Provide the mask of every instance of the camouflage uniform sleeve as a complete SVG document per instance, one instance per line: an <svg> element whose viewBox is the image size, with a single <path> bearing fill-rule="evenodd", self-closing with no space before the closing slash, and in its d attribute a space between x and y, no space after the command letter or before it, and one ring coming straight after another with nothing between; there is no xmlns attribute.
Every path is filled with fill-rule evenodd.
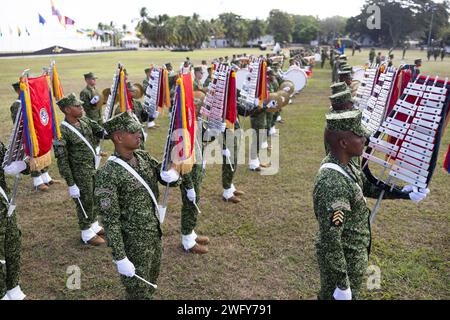
<svg viewBox="0 0 450 320"><path fill-rule="evenodd" d="M83 107L86 108L86 107L91 108L92 106L90 102L91 98L89 92L86 90L84 90L80 92L80 99L83 103Z"/></svg>
<svg viewBox="0 0 450 320"><path fill-rule="evenodd" d="M118 192L115 178L107 171L105 166L104 168L97 172L96 176L94 196L95 204L99 211L108 241L108 245L111 247L114 260L117 261L126 257L126 254L121 230L120 213L120 209L118 197Z"/></svg>
<svg viewBox="0 0 450 320"><path fill-rule="evenodd" d="M320 234L319 239L321 248L323 251L323 259L336 280L336 286L342 289L347 289L350 285L347 270L347 265L344 254L341 237L346 223L346 218L351 212L351 206L350 202L351 194L347 189L344 182L338 183L343 179L347 179L342 177L336 176L336 173L332 173L334 178L323 179L317 186L315 190L315 199L314 208L316 216L319 222Z"/></svg>
<svg viewBox="0 0 450 320"><path fill-rule="evenodd" d="M189 172L189 173L182 175L182 180L181 185L186 189L190 189L194 188L193 180L192 179L192 171Z"/></svg>
<svg viewBox="0 0 450 320"><path fill-rule="evenodd" d="M401 188L395 187L392 191L391 188L380 181L378 185L372 182L363 174L362 176L364 188L363 186L363 193L366 197L373 198L378 198L383 190L385 190L384 194L383 199L409 199L408 193L402 192Z"/></svg>
<svg viewBox="0 0 450 320"><path fill-rule="evenodd" d="M136 115L141 122L144 122L148 120L149 116L147 112L144 109L141 102L136 100L134 100L133 103L133 109Z"/></svg>
<svg viewBox="0 0 450 320"><path fill-rule="evenodd" d="M55 156L57 160L57 164L60 174L65 180L68 186L71 186L75 184L71 170L69 162L68 147L69 142L63 130L61 133L61 140L55 140L53 145L54 147Z"/></svg>
<svg viewBox="0 0 450 320"><path fill-rule="evenodd" d="M94 136L101 139L106 137L103 136L105 132L104 128L95 121L92 120L86 117L83 118L87 121L91 128Z"/></svg>

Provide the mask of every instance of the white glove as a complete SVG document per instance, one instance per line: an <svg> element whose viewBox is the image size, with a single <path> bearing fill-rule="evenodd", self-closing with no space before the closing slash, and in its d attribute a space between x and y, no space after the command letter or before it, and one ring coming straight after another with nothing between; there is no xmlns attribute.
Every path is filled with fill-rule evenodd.
<svg viewBox="0 0 450 320"><path fill-rule="evenodd" d="M222 133L225 132L226 128L226 123L223 123L222 122L221 127L220 129Z"/></svg>
<svg viewBox="0 0 450 320"><path fill-rule="evenodd" d="M222 155L227 158L231 157L231 154L228 148L222 150Z"/></svg>
<svg viewBox="0 0 450 320"><path fill-rule="evenodd" d="M409 194L409 196L412 201L417 203L425 199L430 192L431 191L427 188L418 188L415 186L411 185L407 185L401 190L404 192L408 192Z"/></svg>
<svg viewBox="0 0 450 320"><path fill-rule="evenodd" d="M282 89L286 92L289 92L290 90L290 88L288 87L286 87Z"/></svg>
<svg viewBox="0 0 450 320"><path fill-rule="evenodd" d="M155 120L158 118L159 114L159 112L157 111L155 111L152 116Z"/></svg>
<svg viewBox="0 0 450 320"><path fill-rule="evenodd" d="M271 100L267 105L268 108L275 108L277 105L277 101L275 100Z"/></svg>
<svg viewBox="0 0 450 320"><path fill-rule="evenodd" d="M96 95L96 96L93 97L90 101L91 104L95 104L99 102L100 98L100 97Z"/></svg>
<svg viewBox="0 0 450 320"><path fill-rule="evenodd" d="M171 169L167 171L162 171L160 174L162 180L167 183L171 183L175 182L179 180L179 174L176 170L172 169Z"/></svg>
<svg viewBox="0 0 450 320"><path fill-rule="evenodd" d="M73 186L69 186L69 195L73 198L79 198L80 196L80 191L78 187L76 186L78 185L71 185Z"/></svg>
<svg viewBox="0 0 450 320"><path fill-rule="evenodd" d="M196 201L196 193L194 188L190 188L192 189L186 189L187 193L187 197L191 202L195 203Z"/></svg>
<svg viewBox="0 0 450 320"><path fill-rule="evenodd" d="M11 164L5 167L4 168L4 172L9 175L14 175L14 176L25 170L27 166L25 162L23 161L12 161Z"/></svg>
<svg viewBox="0 0 450 320"><path fill-rule="evenodd" d="M259 102L259 98L255 98L254 103L255 106L258 106L260 101Z"/></svg>
<svg viewBox="0 0 450 320"><path fill-rule="evenodd" d="M119 275L120 274L128 277L132 277L135 276L135 267L133 263L129 261L127 257L124 258L124 259L117 261L116 262Z"/></svg>
<svg viewBox="0 0 450 320"><path fill-rule="evenodd" d="M337 287L334 292L333 295L334 299L337 300L352 300L352 293L350 287L345 290L342 290Z"/></svg>

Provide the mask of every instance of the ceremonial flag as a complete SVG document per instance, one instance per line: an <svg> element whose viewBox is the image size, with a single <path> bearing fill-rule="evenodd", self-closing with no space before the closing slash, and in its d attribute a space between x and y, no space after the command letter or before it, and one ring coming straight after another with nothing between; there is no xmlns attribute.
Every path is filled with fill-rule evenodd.
<svg viewBox="0 0 450 320"><path fill-rule="evenodd" d="M183 174L190 172L195 161L194 149L195 141L195 109L193 95L193 86L192 77L190 73L181 75L179 75L177 82L174 111L175 113L174 124L172 133L172 141L174 141L174 145L171 154L171 159L177 171Z"/></svg>
<svg viewBox="0 0 450 320"><path fill-rule="evenodd" d="M56 109L52 97L51 87L49 85L49 79L47 74L37 78L21 78L20 85L21 92L20 94L23 114L24 130L25 153L31 157L40 157L46 155L52 148L52 141L54 137L58 139L58 134L57 125L55 121Z"/></svg>
<svg viewBox="0 0 450 320"><path fill-rule="evenodd" d="M119 102L121 110L121 112L125 112L131 110L132 110L132 102L131 97L129 93L125 77L125 73L123 67L120 72L119 87L118 93L119 97Z"/></svg>
<svg viewBox="0 0 450 320"><path fill-rule="evenodd" d="M266 61L262 61L260 65L260 73L259 71L260 76L258 80L257 95L257 96L259 100L259 108L262 108L263 104L263 102L267 99L268 95L268 91L267 80L268 77L267 72L267 63Z"/></svg>
<svg viewBox="0 0 450 320"><path fill-rule="evenodd" d="M230 74L228 89L227 98L227 105L225 119L226 125L228 129L234 129L234 123L236 122L237 116L236 92L236 74L234 70L232 70Z"/></svg>
<svg viewBox="0 0 450 320"><path fill-rule="evenodd" d="M450 144L449 144L447 153L446 154L444 162L444 168L449 174L450 172Z"/></svg>
<svg viewBox="0 0 450 320"><path fill-rule="evenodd" d="M57 102L59 100L64 96L62 87L60 81L58 73L56 67L56 63L54 62L52 62L51 67L51 86L53 94Z"/></svg>
<svg viewBox="0 0 450 320"><path fill-rule="evenodd" d="M39 23L43 25L45 25L46 21L42 15L40 14L38 14L39 18Z"/></svg>
<svg viewBox="0 0 450 320"><path fill-rule="evenodd" d="M66 16L65 17L65 24L68 25L74 25L75 23L75 21Z"/></svg>

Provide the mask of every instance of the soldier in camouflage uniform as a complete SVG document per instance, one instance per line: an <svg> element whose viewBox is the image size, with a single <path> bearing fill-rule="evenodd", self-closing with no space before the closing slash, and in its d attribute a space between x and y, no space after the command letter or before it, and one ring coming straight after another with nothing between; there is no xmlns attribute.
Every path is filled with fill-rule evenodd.
<svg viewBox="0 0 450 320"><path fill-rule="evenodd" d="M337 55L336 54L333 62L332 71L332 81L333 83L338 82L338 74L340 62L339 61L339 56Z"/></svg>
<svg viewBox="0 0 450 320"><path fill-rule="evenodd" d="M249 167L250 171L261 171L261 167L262 168L266 167L266 165L261 165L259 158L259 151L264 140L263 140L266 136L266 130L267 126L266 121L266 112L264 107L260 108L259 107L251 114L250 115L250 119L251 127L253 130L253 134L251 146L251 151Z"/></svg>
<svg viewBox="0 0 450 320"><path fill-rule="evenodd" d="M17 224L16 215L13 211L12 216L8 216L9 201L7 195L7 188L4 173L2 166L0 166L0 298L3 300L23 300L25 296L20 287L21 249L21 232ZM14 176L22 171L26 169L26 164L22 161L15 161L5 168L6 173ZM0 163L3 163L6 149L0 140Z"/></svg>
<svg viewBox="0 0 450 320"><path fill-rule="evenodd" d="M277 132L275 126L276 120L279 114L279 112L270 112L266 111L266 123L267 135L267 139L268 141L268 137L273 135ZM278 81L276 77L275 71L272 69L268 71L268 92L270 93L277 92L279 87L279 85ZM267 148L271 149L271 148L267 141L266 141L262 147L263 149Z"/></svg>
<svg viewBox="0 0 450 320"><path fill-rule="evenodd" d="M55 154L59 171L61 175L66 181L69 188L69 194L75 202L82 242L95 246L106 243L103 238L104 231L97 221L97 210L94 204L94 187L96 167L99 165L100 157L95 152L94 147L95 137L102 137L104 133L104 129L96 122L88 118L83 116L82 102L72 93L56 102L66 117L60 126L61 136L61 140L55 140L54 147Z"/></svg>
<svg viewBox="0 0 450 320"><path fill-rule="evenodd" d="M203 72L202 67L195 67L194 70L194 75L193 90L196 91L200 91L206 94L206 87L205 89L202 83Z"/></svg>
<svg viewBox="0 0 450 320"><path fill-rule="evenodd" d="M234 131L227 128L223 135L223 148L222 153L223 157L222 170L222 180L223 192L222 197L225 202L237 203L241 202L240 197L245 194L243 191L237 190L233 183L233 179L238 166L239 137L236 133L240 128L239 116L236 120L234 124ZM239 98L240 94L240 90L237 90L237 109L238 115L247 116L246 112L243 107Z"/></svg>
<svg viewBox="0 0 450 320"><path fill-rule="evenodd" d="M325 138L327 143L330 147L330 153L325 157L317 174L315 180L313 195L314 211L319 224L319 230L316 240L317 255L320 272L321 289L318 298L342 300L359 299L362 281L367 268L371 242L370 215L370 210L367 206L365 196L377 198L381 192L381 188L369 182L360 168L351 161L352 158L361 156L364 148L367 132L361 124L362 111L356 110L338 113L330 113L326 115L327 123ZM408 186L403 189L386 190L385 198L400 199L412 199L419 201L425 198L429 190L418 190L408 193Z"/></svg>
<svg viewBox="0 0 450 320"><path fill-rule="evenodd" d="M83 103L83 108L87 117L101 125L103 121L101 113L102 109L100 102L102 95L96 88L96 81L97 77L91 72L83 75L86 83L86 87L80 92L80 99ZM98 149L95 151L100 152L99 147L99 143L102 138L95 137L94 146ZM105 156L106 154L101 153Z"/></svg>
<svg viewBox="0 0 450 320"><path fill-rule="evenodd" d="M209 85L212 80L212 67L208 67L207 70L208 75L203 84L203 88L204 87L206 91Z"/></svg>
<svg viewBox="0 0 450 320"><path fill-rule="evenodd" d="M156 283L159 275L162 251L161 232L157 203L159 195L158 186L158 181L164 184L176 182L179 178L178 174L173 170L160 172L161 165L145 151L138 149L140 142L140 133L141 126L127 111L105 122L104 126L115 146L115 153L97 173L95 192L95 200L100 212L105 227L108 244L112 249L113 258L116 262L118 270L125 288L128 299L151 299L155 289L139 280L136 275L144 278L152 283ZM142 181L138 181L138 176ZM145 182L146 186L141 182Z"/></svg>
<svg viewBox="0 0 450 320"><path fill-rule="evenodd" d="M151 68L148 68L144 69L144 70L146 77L143 81L144 95L149 84L151 73L152 68L151 70Z"/></svg>
<svg viewBox="0 0 450 320"><path fill-rule="evenodd" d="M33 186L34 190L42 191L45 192L49 190L49 186L54 184L58 184L61 182L58 180L56 180L51 177L48 172L48 166L39 171L31 171L31 176L33 179ZM21 106L20 93L20 84L21 83L17 82L12 85L15 91L18 95L18 99L11 105L10 109L12 122L15 123L16 117Z"/></svg>

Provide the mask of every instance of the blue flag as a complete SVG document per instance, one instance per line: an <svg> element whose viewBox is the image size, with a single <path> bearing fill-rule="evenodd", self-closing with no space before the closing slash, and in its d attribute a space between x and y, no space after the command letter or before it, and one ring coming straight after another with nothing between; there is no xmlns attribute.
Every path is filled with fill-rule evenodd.
<svg viewBox="0 0 450 320"><path fill-rule="evenodd" d="M39 16L39 24L40 22L43 26L46 22L46 21L42 15L38 14Z"/></svg>

